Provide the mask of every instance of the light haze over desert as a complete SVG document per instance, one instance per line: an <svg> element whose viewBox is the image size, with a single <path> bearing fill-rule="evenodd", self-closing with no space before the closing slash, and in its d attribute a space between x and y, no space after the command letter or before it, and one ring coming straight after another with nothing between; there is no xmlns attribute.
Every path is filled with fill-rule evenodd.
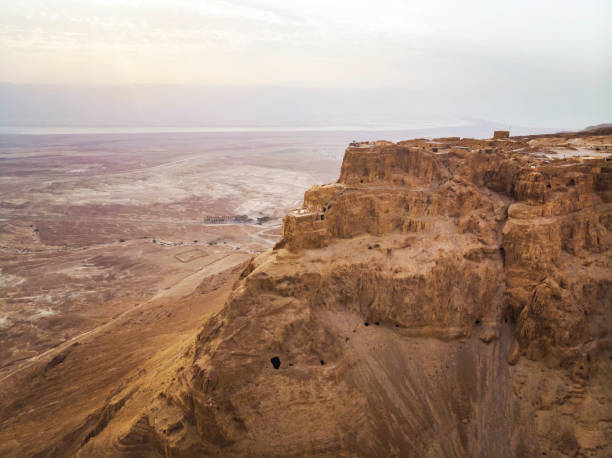
<svg viewBox="0 0 612 458"><path fill-rule="evenodd" d="M568 456L603 457L612 455L612 246L612 5L606 1L399 1L149 0L19 1L0 4L0 456Z"/></svg>

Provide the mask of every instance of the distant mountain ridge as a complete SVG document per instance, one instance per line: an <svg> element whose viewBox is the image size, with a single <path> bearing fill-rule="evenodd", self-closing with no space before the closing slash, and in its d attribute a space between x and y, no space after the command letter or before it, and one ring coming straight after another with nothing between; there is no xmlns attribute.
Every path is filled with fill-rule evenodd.
<svg viewBox="0 0 612 458"><path fill-rule="evenodd" d="M589 126L582 130L581 132L587 132L591 134L602 135L607 135L612 133L612 123L600 123L602 124L592 125L594 126Z"/></svg>

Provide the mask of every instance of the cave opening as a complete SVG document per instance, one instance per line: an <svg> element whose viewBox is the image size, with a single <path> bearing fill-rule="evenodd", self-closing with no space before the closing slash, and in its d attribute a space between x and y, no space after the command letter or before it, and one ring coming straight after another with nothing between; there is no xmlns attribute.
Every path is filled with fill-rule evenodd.
<svg viewBox="0 0 612 458"><path fill-rule="evenodd" d="M272 360L270 360L274 368L278 370L281 364L280 358L276 356L275 356L270 359Z"/></svg>

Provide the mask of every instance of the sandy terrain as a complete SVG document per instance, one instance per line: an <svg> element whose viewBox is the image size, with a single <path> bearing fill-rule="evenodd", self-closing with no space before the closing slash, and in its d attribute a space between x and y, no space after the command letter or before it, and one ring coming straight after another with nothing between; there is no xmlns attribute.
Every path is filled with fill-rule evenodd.
<svg viewBox="0 0 612 458"><path fill-rule="evenodd" d="M337 176L344 137L312 133L297 134L173 134L0 136L0 378L5 378L41 357L68 347L70 343L154 299L191 293L204 278L231 267L272 246L279 237L282 216L302 199L304 190L315 183L332 181ZM204 217L246 215L252 220L245 224L204 224ZM265 222L258 224L257 218L267 217Z"/></svg>

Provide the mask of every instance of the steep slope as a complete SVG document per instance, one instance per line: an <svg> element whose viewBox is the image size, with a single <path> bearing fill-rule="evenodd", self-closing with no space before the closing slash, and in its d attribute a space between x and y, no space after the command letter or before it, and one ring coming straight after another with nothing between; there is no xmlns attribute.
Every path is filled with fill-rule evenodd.
<svg viewBox="0 0 612 458"><path fill-rule="evenodd" d="M95 439L100 432L108 433L121 426L122 414L128 413L127 422L131 425L134 414L144 409L163 384L170 383L178 368L183 364L183 352L190 347L204 322L223 307L231 292L231 287L249 262L249 254L234 251L230 256L223 257L200 271L205 276L200 286L187 284L191 277L177 278L174 286L161 290L157 296L135 307L129 302L124 304L125 311L106 323L56 347L46 355L21 367L9 374L3 374L0 383L0 455L4 458L71 456L84 444ZM112 448L100 453L112 455Z"/></svg>
<svg viewBox="0 0 612 458"><path fill-rule="evenodd" d="M122 427L106 428L81 447L80 455L112 454L185 456L206 455L439 456L608 456L612 453L611 342L612 279L610 237L612 222L612 166L602 149L609 148L610 137L578 137L524 138L493 141L451 138L357 145L347 148L338 182L306 191L303 208L290 212L284 220L283 235L275 250L255 257L237 282L226 306L203 327L172 382L163 387L147 409L135 411L126 404Z"/></svg>

